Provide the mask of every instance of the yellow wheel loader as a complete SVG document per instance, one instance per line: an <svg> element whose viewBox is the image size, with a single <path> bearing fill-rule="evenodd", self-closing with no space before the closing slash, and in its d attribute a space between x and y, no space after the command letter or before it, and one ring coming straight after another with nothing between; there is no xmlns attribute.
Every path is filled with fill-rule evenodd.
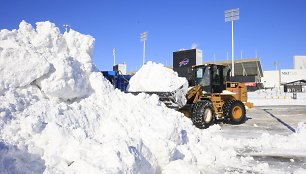
<svg viewBox="0 0 306 174"><path fill-rule="evenodd" d="M247 102L247 89L245 85L241 83L235 82L230 82L230 71L229 67L221 65L211 64L204 64L206 65L193 66L192 76L189 79L189 84L194 87L191 87L186 96L187 100L187 104L183 107L178 110L182 112L188 117L191 118L192 122L199 128L206 128L213 124L215 120L223 120L229 123L236 124L240 124L245 120L246 116L246 110L253 107L252 103Z"/></svg>
<svg viewBox="0 0 306 174"><path fill-rule="evenodd" d="M230 70L227 66L212 64L205 64L205 65L192 66L192 72L191 76L187 78L190 86L188 93L186 95L187 103L182 107L178 108L176 94L178 90L171 92L143 92L150 94L155 94L159 96L161 101L165 103L168 107L176 109L183 113L186 116L190 118L195 126L202 129L210 126L216 120L222 120L232 124L238 124L243 123L246 117L246 110L253 107L252 103L247 102L247 89L244 84L237 82L230 82ZM141 92L133 92L135 95Z"/></svg>

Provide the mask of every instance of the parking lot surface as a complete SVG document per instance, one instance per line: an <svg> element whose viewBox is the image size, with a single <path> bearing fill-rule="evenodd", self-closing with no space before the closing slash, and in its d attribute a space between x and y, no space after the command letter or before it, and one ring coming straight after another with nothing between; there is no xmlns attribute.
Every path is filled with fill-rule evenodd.
<svg viewBox="0 0 306 174"><path fill-rule="evenodd" d="M259 107L255 107L251 109L247 112L247 118L244 124L237 125L233 125L220 123L222 130L221 132L222 136L234 139L246 140L259 138L263 133L267 133L271 135L281 135L290 137L290 135L294 134L296 131L299 123L306 122L306 106L261 106ZM245 152L241 152L241 156L251 156L256 160L261 162L265 162L269 164L269 166L282 169L288 173L297 169L300 168L306 169L306 152L301 151L295 154L281 153L278 154L274 152L268 153L252 153L251 151L245 150ZM300 150L296 149L298 151Z"/></svg>

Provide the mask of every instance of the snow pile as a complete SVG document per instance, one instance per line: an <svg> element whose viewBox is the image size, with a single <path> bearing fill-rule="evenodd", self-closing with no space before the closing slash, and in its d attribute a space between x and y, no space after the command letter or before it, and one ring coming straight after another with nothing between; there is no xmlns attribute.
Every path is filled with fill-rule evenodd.
<svg viewBox="0 0 306 174"><path fill-rule="evenodd" d="M156 91L160 92L169 91L174 91L181 87L182 86L187 86L188 89L188 83L186 79L187 78L178 77L178 74L171 69L164 66L165 65L155 63L150 61L141 67L141 68L130 80L129 86L128 89L130 91Z"/></svg>
<svg viewBox="0 0 306 174"><path fill-rule="evenodd" d="M256 162L250 157L241 157L235 148L245 148L251 143L243 145L242 141L226 139L220 135L220 126L215 125L205 130L196 129L189 120L180 113L165 107L158 99L156 95L149 96L143 93L136 96L115 90L109 82L105 80L100 72L96 72L91 59L94 41L92 37L83 35L73 30L62 35L54 24L47 22L37 23L37 28L33 29L30 24L22 22L19 29L11 31L1 29L0 36L1 63L0 67L1 73L0 118L0 174L19 173L178 173L220 173L245 172L264 173L279 172L278 170L270 169L268 164ZM12 68L15 60L24 62L18 68ZM302 125L299 133L304 136L305 132ZM2 72L10 72L12 77ZM6 67L12 67L9 71Z"/></svg>
<svg viewBox="0 0 306 174"><path fill-rule="evenodd" d="M187 134L186 129L198 132L192 125L189 119L185 118L182 114L167 108L161 104L156 96L149 96L143 93L137 96L127 95L115 89L103 78L101 73L95 72L91 60L94 39L72 30L62 35L54 24L47 22L37 23L36 29L25 22L21 22L19 30L1 30L1 65L0 128L0 143L1 147L0 172L5 173L63 173L155 173L163 170L171 161L181 159L185 156L178 149L180 145L188 143L188 138L192 137ZM19 68L14 68L13 64L21 61ZM188 155L191 161L195 157L193 153ZM199 137L195 137L198 143Z"/></svg>
<svg viewBox="0 0 306 174"><path fill-rule="evenodd" d="M180 77L179 77L177 73L161 64L158 64L150 61L141 67L141 69L133 76L132 76L129 82L128 91L133 92L173 92L173 93L175 100L179 107L181 107L185 105L187 101L186 102L186 97L185 97L188 90L188 82L186 78Z"/></svg>

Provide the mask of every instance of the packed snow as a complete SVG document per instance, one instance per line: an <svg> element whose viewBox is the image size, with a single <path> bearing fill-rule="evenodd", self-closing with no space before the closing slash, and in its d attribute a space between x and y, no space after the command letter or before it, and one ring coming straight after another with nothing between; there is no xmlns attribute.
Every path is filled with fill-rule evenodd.
<svg viewBox="0 0 306 174"><path fill-rule="evenodd" d="M156 91L160 92L169 91L173 91L181 87L182 86L186 86L188 89L188 83L186 78L180 77L178 76L177 72L176 72L171 69L166 67L162 64L159 64L149 61L144 65L136 72L134 76L131 77L128 89L130 91Z"/></svg>
<svg viewBox="0 0 306 174"><path fill-rule="evenodd" d="M265 134L255 139L243 140L226 138L221 135L222 130L219 125L212 126L208 129L200 130L193 126L190 120L177 111L168 108L159 101L156 95L151 96L143 93L136 96L123 93L113 87L95 67L92 61L92 55L94 47L94 38L72 30L61 34L55 24L48 22L38 22L35 29L23 20L17 30L1 30L0 35L0 142L0 168L1 174L21 173L120 173L244 173L252 172L257 173L282 173L279 169L270 167L268 163L257 161L251 156L241 155L241 151L248 149L254 149L251 153L268 151L272 149L287 153L299 151L306 152L306 123L300 123L297 133L287 136L281 136ZM164 90L177 88L169 83ZM305 173L305 169L297 169L296 172ZM181 84L180 80L174 84Z"/></svg>
<svg viewBox="0 0 306 174"><path fill-rule="evenodd" d="M185 96L188 90L188 83L187 79L183 77L179 77L177 73L171 69L166 67L162 64L159 64L149 61L144 65L137 71L135 75L131 77L127 90L131 92L172 92L174 97L175 102L179 108L185 105L187 101Z"/></svg>

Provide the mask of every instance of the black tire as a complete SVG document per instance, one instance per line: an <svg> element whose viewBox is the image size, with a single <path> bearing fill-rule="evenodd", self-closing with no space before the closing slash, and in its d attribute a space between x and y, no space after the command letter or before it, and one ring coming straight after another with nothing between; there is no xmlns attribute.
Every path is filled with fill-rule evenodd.
<svg viewBox="0 0 306 174"><path fill-rule="evenodd" d="M239 100L231 100L227 102L223 105L223 114L224 118L230 122L232 124L240 124L244 122L246 118L246 112L244 104Z"/></svg>
<svg viewBox="0 0 306 174"><path fill-rule="evenodd" d="M194 125L199 128L202 129L207 128L212 124L213 124L215 117L215 111L212 102L207 100L203 100L193 105L191 116L191 119Z"/></svg>

